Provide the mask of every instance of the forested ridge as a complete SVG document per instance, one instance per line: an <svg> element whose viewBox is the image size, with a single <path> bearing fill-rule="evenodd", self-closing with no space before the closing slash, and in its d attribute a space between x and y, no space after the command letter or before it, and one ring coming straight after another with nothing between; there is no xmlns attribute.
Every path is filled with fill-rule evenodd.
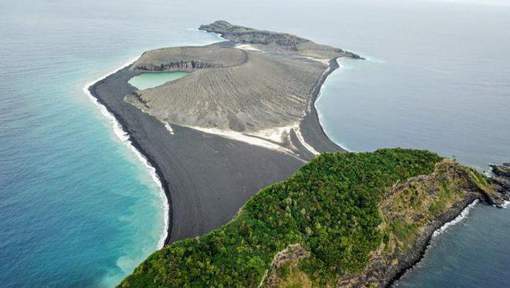
<svg viewBox="0 0 510 288"><path fill-rule="evenodd" d="M120 287L256 287L263 283L277 253L294 244L299 244L309 255L298 262L299 269L313 285L321 286L332 283L341 276L360 272L366 268L371 252L377 249L388 237L388 233L382 230L384 220L379 206L389 189L411 177L431 174L441 157L428 151L399 149L383 149L368 153L328 153L322 154L300 169L288 179L262 189L247 202L231 222L203 236L175 242L152 255L121 283Z"/></svg>

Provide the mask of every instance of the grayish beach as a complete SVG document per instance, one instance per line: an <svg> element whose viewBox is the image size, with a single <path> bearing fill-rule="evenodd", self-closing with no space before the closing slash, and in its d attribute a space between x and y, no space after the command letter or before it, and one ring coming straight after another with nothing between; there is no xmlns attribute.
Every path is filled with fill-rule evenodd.
<svg viewBox="0 0 510 288"><path fill-rule="evenodd" d="M169 220L167 243L177 240L203 234L229 221L250 196L269 184L285 179L314 156L309 146L320 152L343 150L329 139L321 128L313 103L319 94L322 85L330 73L339 67L335 58L328 62L328 68L309 88L312 96L309 100L312 104L299 124L300 136L291 130L288 136L293 149L292 154L235 140L171 123L172 134L168 131L163 122L125 101L125 96L137 93L137 89L128 83L131 78L142 73L143 70L132 69L132 64L90 86L90 93L113 114L128 134L132 143L148 160L156 169L169 203ZM233 44L226 42L209 45L213 48Z"/></svg>

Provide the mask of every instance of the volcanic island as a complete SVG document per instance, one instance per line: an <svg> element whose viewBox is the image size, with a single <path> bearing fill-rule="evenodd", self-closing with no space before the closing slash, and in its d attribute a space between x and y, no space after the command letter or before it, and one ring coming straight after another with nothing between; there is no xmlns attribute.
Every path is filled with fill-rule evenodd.
<svg viewBox="0 0 510 288"><path fill-rule="evenodd" d="M232 25L225 21L217 21L209 25L203 25L198 29L221 35L226 41L204 46L162 48L145 52L133 63L97 82L89 88L92 95L114 115L128 134L132 143L155 168L168 198L170 210L167 242L203 234L229 221L249 197L265 186L284 179L321 152L343 151L326 136L320 124L314 103L327 76L339 66L337 60L341 58L363 59L356 54L310 41L290 34L265 31ZM178 71L189 72L187 76L153 88L139 90L127 82L132 78L145 72Z"/></svg>
<svg viewBox="0 0 510 288"><path fill-rule="evenodd" d="M218 34L225 40L211 45L164 48L145 52L136 61L91 85L88 90L119 122L133 144L155 169L167 197L169 206L169 223L165 246L154 253L121 283L119 287L387 287L421 259L431 239L445 227L456 221L478 202L501 207L510 199L510 163L492 166L492 177L429 151L394 148L358 153L345 151L329 139L322 128L314 104L328 75L339 67L339 59L364 59L352 52L316 43L297 36L233 25L225 21L217 21L198 29ZM179 77L152 87L138 88L130 84L136 77L150 73L179 73Z"/></svg>

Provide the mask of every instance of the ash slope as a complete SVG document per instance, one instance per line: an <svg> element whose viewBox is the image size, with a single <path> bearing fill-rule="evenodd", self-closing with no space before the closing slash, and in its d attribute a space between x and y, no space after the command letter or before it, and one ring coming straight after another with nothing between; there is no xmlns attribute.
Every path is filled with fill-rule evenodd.
<svg viewBox="0 0 510 288"><path fill-rule="evenodd" d="M144 53L140 59L136 61L130 69L137 72L150 71L184 71L193 73L185 77L154 88L138 91L126 97L127 101L163 122L201 129L254 135L277 142L284 148L296 152L300 143L292 140L292 131L300 135L299 125L308 112L312 109L317 84L322 82L325 74L332 69L330 64L340 57L361 58L354 54L340 49L318 44L290 34L272 32L232 25L225 21L217 21L209 25L202 25L199 29L220 34L231 42L201 47L182 47L158 49ZM279 132L276 138L265 137L259 132L284 127L288 128ZM316 154L316 149L308 147L309 152Z"/></svg>
<svg viewBox="0 0 510 288"><path fill-rule="evenodd" d="M169 222L167 244L176 240L201 235L228 222L245 202L251 196L263 187L286 178L314 156L310 151L310 147L319 152L342 150L327 138L320 125L313 103L325 79L338 65L335 58L329 61L329 66L306 90L311 91L308 108L305 115L293 129L284 131L286 139L282 140L283 144L292 147L292 152L270 149L192 128L190 122L182 125L171 122L172 133L169 132L167 122L136 99L134 105L125 100L131 100L152 90L139 91L128 83L129 79L146 71L175 70L192 71L191 76L216 69L226 69L240 66L246 54L245 50L234 47L240 43L223 42L202 47L164 48L144 53L135 63L114 73L92 85L89 89L92 95L112 113L128 133L133 144L149 161L155 167L169 202ZM181 107L183 115L191 114L195 106L190 102L188 106ZM181 57L178 63L167 56L173 53ZM222 87L211 86L210 93ZM186 76L174 82L176 84L185 80ZM262 137L259 135L252 135L254 140ZM199 81L194 85L206 85ZM238 91L245 88L237 86ZM162 89L172 85L163 85Z"/></svg>

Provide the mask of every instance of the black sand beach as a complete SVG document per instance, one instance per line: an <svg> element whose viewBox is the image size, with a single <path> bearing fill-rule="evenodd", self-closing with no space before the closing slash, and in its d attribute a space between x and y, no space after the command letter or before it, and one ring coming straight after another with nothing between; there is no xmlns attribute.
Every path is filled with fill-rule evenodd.
<svg viewBox="0 0 510 288"><path fill-rule="evenodd" d="M169 203L169 224L166 244L181 239L203 234L229 221L246 201L251 196L263 187L286 178L314 156L309 150L302 146L299 141L294 141L299 152L294 155L265 148L211 134L201 132L194 129L172 124L174 134L170 133L159 120L124 101L124 97L135 92L136 88L128 84L128 80L141 72L132 69L128 66L94 84L89 88L92 95L113 114L129 135L133 144L148 160L156 169ZM341 151L326 135L320 125L315 107L311 105L300 125L301 134L305 141L320 152ZM318 80L313 89L313 102L317 98L320 88L327 77L338 65L335 59L330 61L330 69ZM295 133L291 132L290 139L297 139Z"/></svg>

